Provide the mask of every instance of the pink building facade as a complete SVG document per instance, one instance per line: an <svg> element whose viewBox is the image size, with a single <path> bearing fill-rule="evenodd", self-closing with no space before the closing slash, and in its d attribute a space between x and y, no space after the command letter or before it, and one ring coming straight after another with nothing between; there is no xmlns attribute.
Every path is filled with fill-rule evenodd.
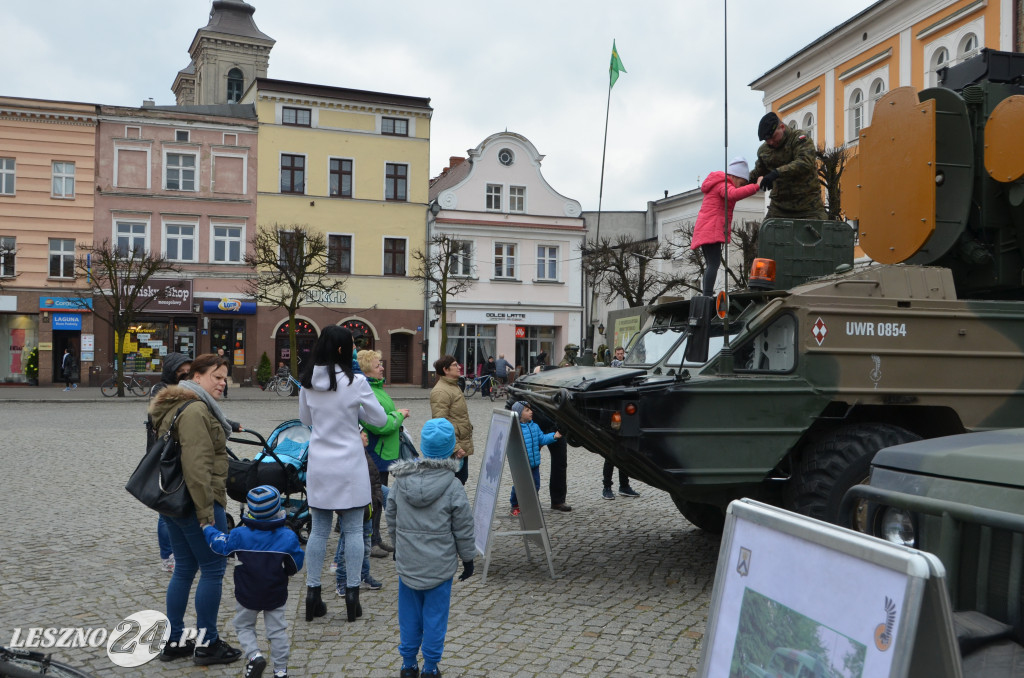
<svg viewBox="0 0 1024 678"><path fill-rule="evenodd" d="M174 263L181 271L152 281L152 288L174 290L146 306L129 337L130 353L125 356L126 369L157 376L162 371L162 357L172 351L195 355L224 348L231 362L233 380L239 384L251 379L263 349L256 345L256 304L244 296L245 281L250 272L244 260L256 223L257 124L254 109L249 105L226 104L207 106L158 107L146 105L140 108L101 106L96 145L97 163L94 242L98 245L106 241L125 249L141 248ZM91 382L98 383L112 370L114 338L108 324L96 322L95 360Z"/></svg>

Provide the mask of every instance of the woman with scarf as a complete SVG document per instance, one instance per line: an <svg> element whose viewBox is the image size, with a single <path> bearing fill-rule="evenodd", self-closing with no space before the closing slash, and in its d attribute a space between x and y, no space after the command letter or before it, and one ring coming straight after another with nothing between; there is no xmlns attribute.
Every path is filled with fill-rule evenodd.
<svg viewBox="0 0 1024 678"><path fill-rule="evenodd" d="M195 509L184 517L167 517L167 526L176 565L168 587L166 602L171 635L160 656L162 662L190 656L197 665L226 664L240 659L240 651L230 646L218 635L217 622L226 558L215 553L208 547L202 530L207 524L227 532L225 508L227 501L225 486L228 467L227 438L239 425L226 419L217 402L221 398L227 378L227 360L214 354L203 354L193 360L188 377L158 393L151 402L149 412L158 436L166 433L180 407L186 405L176 421L176 436L182 448L181 462L184 479ZM197 569L200 575L195 595L197 626L206 642L205 647L195 647L195 640L182 640L185 610Z"/></svg>

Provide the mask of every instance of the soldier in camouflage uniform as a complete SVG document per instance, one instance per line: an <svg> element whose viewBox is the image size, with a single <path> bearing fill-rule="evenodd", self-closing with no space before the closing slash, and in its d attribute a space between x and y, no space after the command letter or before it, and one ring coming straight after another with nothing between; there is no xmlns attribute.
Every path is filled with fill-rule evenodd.
<svg viewBox="0 0 1024 678"><path fill-rule="evenodd" d="M757 159L749 180L754 183L759 177L764 177L761 184L762 189L771 191L771 198L766 218L801 219L828 219L821 197L821 187L818 176L814 144L805 131L787 128L773 111L763 116L759 124L758 137L764 142L757 151Z"/></svg>

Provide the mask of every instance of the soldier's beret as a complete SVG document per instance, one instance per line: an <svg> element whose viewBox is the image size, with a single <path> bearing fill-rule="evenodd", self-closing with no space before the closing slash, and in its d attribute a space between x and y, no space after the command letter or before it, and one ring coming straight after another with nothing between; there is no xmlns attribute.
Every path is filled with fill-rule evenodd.
<svg viewBox="0 0 1024 678"><path fill-rule="evenodd" d="M760 141L764 141L772 135L780 123L781 122L777 114L773 112L769 112L762 117L759 123L758 130L758 137Z"/></svg>

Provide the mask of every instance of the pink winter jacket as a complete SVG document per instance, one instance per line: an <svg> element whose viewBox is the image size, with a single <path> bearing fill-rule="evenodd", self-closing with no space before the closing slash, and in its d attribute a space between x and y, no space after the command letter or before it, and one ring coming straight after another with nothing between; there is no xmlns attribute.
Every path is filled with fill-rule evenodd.
<svg viewBox="0 0 1024 678"><path fill-rule="evenodd" d="M709 174L701 186L701 191L705 194L696 221L690 249L694 250L705 244L722 243L726 241L723 225L727 221L730 225L728 238L731 242L731 224L734 207L738 201L751 196L759 190L759 186L754 182L742 187L734 187L731 181L727 181L726 172L716 171ZM729 212L728 219L723 218L725 207L725 192L728 185Z"/></svg>

